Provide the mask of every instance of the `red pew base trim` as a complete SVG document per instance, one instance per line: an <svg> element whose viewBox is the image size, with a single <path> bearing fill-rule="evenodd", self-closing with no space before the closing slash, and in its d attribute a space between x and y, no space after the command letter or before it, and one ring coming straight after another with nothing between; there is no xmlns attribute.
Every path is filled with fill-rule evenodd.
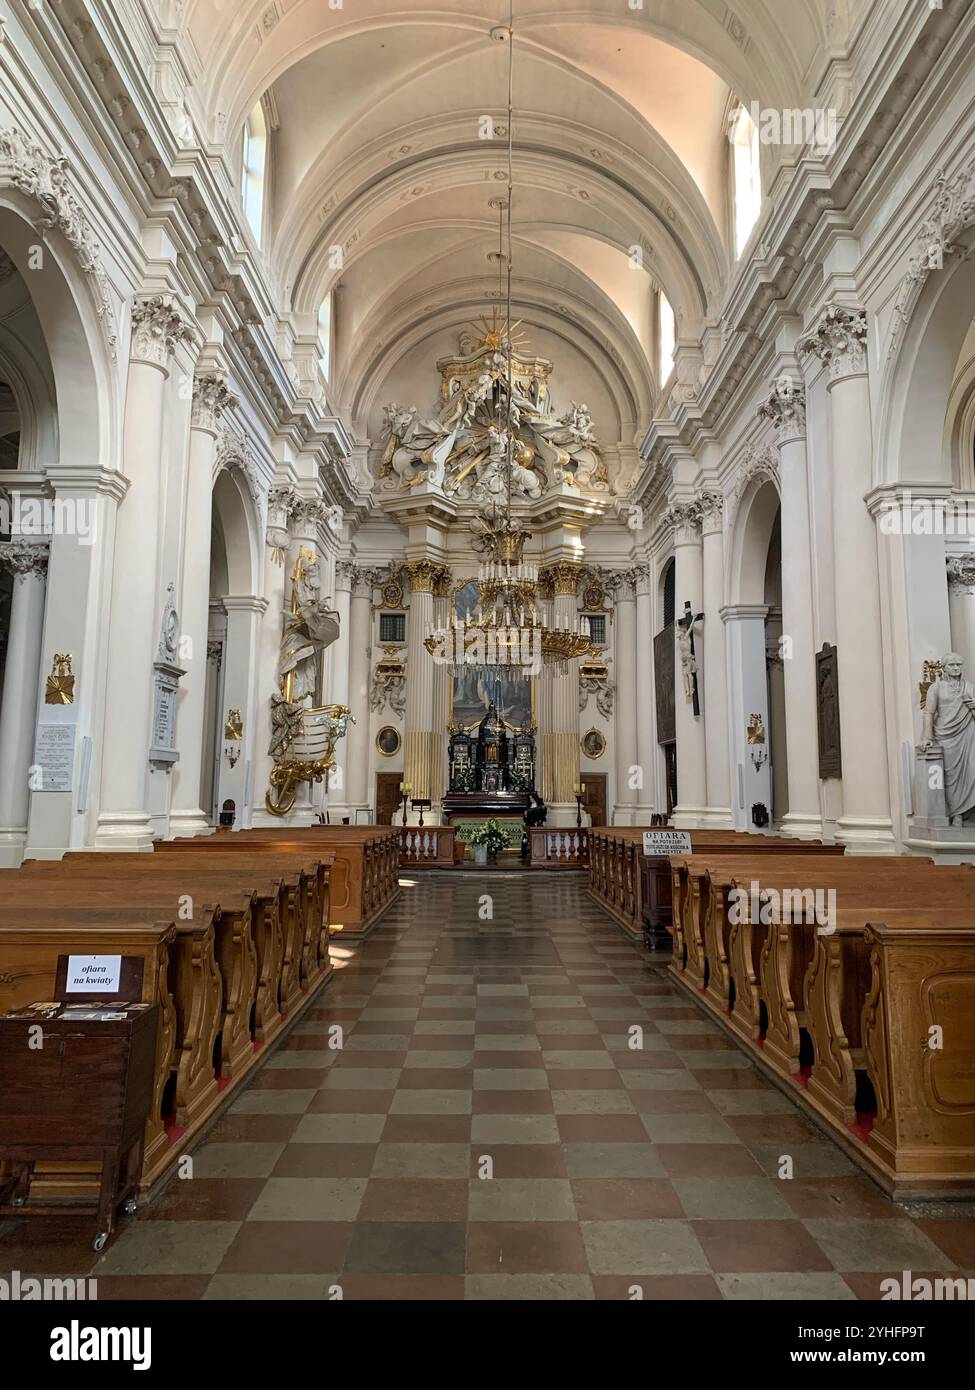
<svg viewBox="0 0 975 1390"><path fill-rule="evenodd" d="M335 968L331 966L317 978L300 998L286 1018L280 1015L273 1032L273 1040L253 1049L251 1064L226 1081L226 1085L219 1084L213 1104L186 1127L172 1126L167 1128L168 1146L164 1148L157 1145L152 1153L146 1154L139 1186L139 1201L152 1201L172 1176L179 1159L200 1142L204 1135L229 1107L301 1018L333 976Z"/></svg>
<svg viewBox="0 0 975 1390"><path fill-rule="evenodd" d="M667 975L695 1004L702 1015L720 1027L741 1053L835 1144L892 1199L906 1201L916 1197L971 1200L975 1186L975 1148L911 1151L899 1150L896 1159L888 1146L878 1143L879 1135L871 1129L866 1140L861 1139L855 1128L837 1127L831 1116L818 1105L798 1076L788 1079L766 1061L759 1045L750 1046L726 1016L717 1014L697 990L677 970L670 970Z"/></svg>
<svg viewBox="0 0 975 1390"><path fill-rule="evenodd" d="M642 925L637 926L627 917L604 898L591 888L587 888L586 892L588 897L608 915L612 918L616 925L620 927L628 939L639 944L643 944L644 936Z"/></svg>

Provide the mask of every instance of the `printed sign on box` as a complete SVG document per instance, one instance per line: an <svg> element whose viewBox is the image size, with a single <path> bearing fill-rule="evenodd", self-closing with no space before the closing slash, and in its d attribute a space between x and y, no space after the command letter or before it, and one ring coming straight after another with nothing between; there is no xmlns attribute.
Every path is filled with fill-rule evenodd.
<svg viewBox="0 0 975 1390"><path fill-rule="evenodd" d="M689 832L664 829L646 830L643 835L643 853L647 855L662 856L692 853L691 837Z"/></svg>
<svg viewBox="0 0 975 1390"><path fill-rule="evenodd" d="M68 965L65 992L72 994L96 993L101 994L118 991L120 985L121 965L122 959L121 955L70 955L68 959Z"/></svg>

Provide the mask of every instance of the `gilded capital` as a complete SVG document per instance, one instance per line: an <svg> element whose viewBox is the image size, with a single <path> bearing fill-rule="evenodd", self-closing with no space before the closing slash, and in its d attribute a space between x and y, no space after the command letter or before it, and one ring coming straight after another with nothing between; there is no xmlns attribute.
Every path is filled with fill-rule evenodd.
<svg viewBox="0 0 975 1390"><path fill-rule="evenodd" d="M540 573L540 584L551 585L553 596L577 595L584 568L579 561L558 561L543 568Z"/></svg>
<svg viewBox="0 0 975 1390"><path fill-rule="evenodd" d="M434 594L435 586L443 582L445 567L430 559L407 560L403 568L409 579L413 592Z"/></svg>

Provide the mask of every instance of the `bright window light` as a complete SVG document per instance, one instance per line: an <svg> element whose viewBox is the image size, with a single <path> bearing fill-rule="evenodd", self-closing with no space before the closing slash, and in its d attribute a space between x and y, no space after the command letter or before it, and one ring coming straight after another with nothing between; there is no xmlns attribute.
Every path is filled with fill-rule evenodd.
<svg viewBox="0 0 975 1390"><path fill-rule="evenodd" d="M658 337L660 384L667 382L675 364L676 332L676 320L673 308L668 298L661 289L658 295Z"/></svg>
<svg viewBox="0 0 975 1390"><path fill-rule="evenodd" d="M262 104L258 102L248 117L243 129L241 190L244 212L257 244L261 245L266 169L267 131Z"/></svg>
<svg viewBox="0 0 975 1390"><path fill-rule="evenodd" d="M762 204L759 132L748 111L742 105L735 116L732 135L736 257L741 255L758 220Z"/></svg>

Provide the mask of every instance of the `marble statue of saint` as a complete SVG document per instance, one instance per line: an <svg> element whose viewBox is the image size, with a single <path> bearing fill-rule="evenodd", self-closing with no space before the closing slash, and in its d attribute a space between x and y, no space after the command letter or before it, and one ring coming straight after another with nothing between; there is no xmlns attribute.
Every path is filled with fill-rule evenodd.
<svg viewBox="0 0 975 1390"><path fill-rule="evenodd" d="M928 688L925 706L921 751L927 751L933 744L942 748L945 780L945 800L950 823L958 825L975 810L975 686L963 678L963 658L955 653L949 653L942 660L943 675Z"/></svg>
<svg viewBox="0 0 975 1390"><path fill-rule="evenodd" d="M303 550L296 565L293 577L292 611L288 618L283 637L278 669L279 680L282 696L293 704L314 703L321 653L339 637L339 616L320 595L320 572L317 558L309 551Z"/></svg>

